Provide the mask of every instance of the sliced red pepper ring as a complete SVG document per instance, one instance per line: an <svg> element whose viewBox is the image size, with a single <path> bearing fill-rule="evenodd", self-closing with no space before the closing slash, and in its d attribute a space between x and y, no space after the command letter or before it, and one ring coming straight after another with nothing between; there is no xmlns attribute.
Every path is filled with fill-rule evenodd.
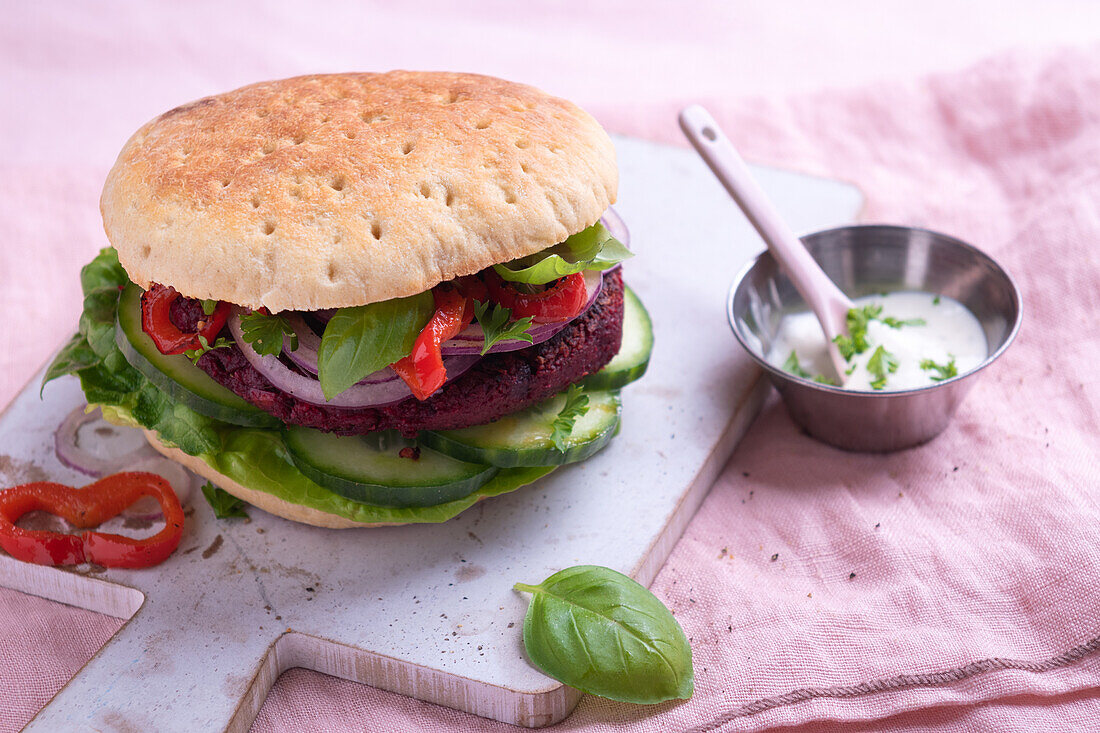
<svg viewBox="0 0 1100 733"><path fill-rule="evenodd" d="M50 482L35 482L0 491L0 547L18 560L47 565L66 565L90 562L108 567L143 568L163 562L178 546L182 537L184 517L178 498L168 482L156 474L141 472L126 472L105 477L81 489ZM66 534L43 530L28 530L16 526L15 522L27 512L41 510L59 516L78 528L94 527L112 518L143 496L151 496L159 502L165 521L165 528L149 538L137 539L115 534L91 531L78 534Z"/></svg>
<svg viewBox="0 0 1100 733"><path fill-rule="evenodd" d="M474 317L473 302L448 284L433 288L436 310L415 341L410 355L392 364L392 368L406 382L416 399L423 401L440 389L446 380L446 369L442 361L441 344L452 338L469 325Z"/></svg>
<svg viewBox="0 0 1100 733"><path fill-rule="evenodd" d="M175 289L154 282L141 296L142 314L142 328L151 338L159 351L166 355L180 354L201 347L200 336L211 344L225 325L230 313L231 307L228 302L219 301L212 314L201 322L201 326L197 332L193 333L184 332L172 323L169 316L172 303L181 296Z"/></svg>
<svg viewBox="0 0 1100 733"><path fill-rule="evenodd" d="M587 291L583 273L575 273L561 278L542 291L529 293L521 292L514 283L506 282L491 269L485 272L485 282L494 301L511 310L513 318L531 317L534 322L553 322L566 320L577 316L587 303Z"/></svg>

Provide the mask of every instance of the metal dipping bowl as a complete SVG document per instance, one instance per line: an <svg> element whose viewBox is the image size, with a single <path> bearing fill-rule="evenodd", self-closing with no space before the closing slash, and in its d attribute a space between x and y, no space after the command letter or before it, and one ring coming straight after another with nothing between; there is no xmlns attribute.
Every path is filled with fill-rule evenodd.
<svg viewBox="0 0 1100 733"><path fill-rule="evenodd" d="M912 447L932 439L944 429L981 371L999 357L1013 341L1021 322L1021 297L1013 280L995 261L974 247L952 237L925 229L880 225L838 227L803 237L802 242L831 279L851 298L897 290L922 291L948 296L964 304L981 321L990 351L986 359L975 369L931 386L908 390L873 392L845 390L798 377L768 363L765 358L785 314L809 309L767 250L742 270L731 288L727 304L728 319L739 342L767 374L780 393L793 419L817 439L846 450L884 452Z"/></svg>

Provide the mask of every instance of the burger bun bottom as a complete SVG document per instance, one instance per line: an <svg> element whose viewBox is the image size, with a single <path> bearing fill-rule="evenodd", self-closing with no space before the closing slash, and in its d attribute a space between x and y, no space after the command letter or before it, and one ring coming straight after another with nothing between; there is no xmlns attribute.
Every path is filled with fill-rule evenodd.
<svg viewBox="0 0 1100 733"><path fill-rule="evenodd" d="M293 521L330 529L366 528L388 526L398 526L403 523L366 523L356 522L347 518L289 502L265 492L245 487L215 470L198 457L189 455L174 447L167 446L161 442L155 432L143 429L146 438L153 448L166 457L182 465L190 471L208 480L234 496L268 513Z"/></svg>

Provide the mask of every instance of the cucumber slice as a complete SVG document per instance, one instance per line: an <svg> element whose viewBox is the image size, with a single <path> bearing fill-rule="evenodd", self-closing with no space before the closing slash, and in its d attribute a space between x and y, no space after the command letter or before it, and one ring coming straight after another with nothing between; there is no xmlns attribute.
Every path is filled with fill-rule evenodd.
<svg viewBox="0 0 1100 733"><path fill-rule="evenodd" d="M653 336L651 319L640 299L628 286L624 286L624 312L622 342L620 350L612 360L599 371L587 377L579 383L587 389L596 390L618 389L640 378L646 372L653 345Z"/></svg>
<svg viewBox="0 0 1100 733"><path fill-rule="evenodd" d="M380 506L399 507L423 507L437 505L466 497L487 482L499 470L494 466L463 462L428 449L420 447L416 458L400 456L402 448L417 449L415 441L405 440L396 433L382 433L363 436L340 436L294 425L282 433L294 465L306 476L318 484L354 501Z"/></svg>
<svg viewBox="0 0 1100 733"><path fill-rule="evenodd" d="M589 398L588 412L576 420L563 452L552 443L553 423L565 404L565 394L561 393L540 404L500 418L495 422L452 431L422 432L419 437L421 443L460 460L488 463L501 467L527 467L560 465L584 460L606 446L618 431L620 417L621 401L617 393L611 392L584 390Z"/></svg>
<svg viewBox="0 0 1100 733"><path fill-rule="evenodd" d="M152 340L142 329L140 298L143 290L131 283L122 292L119 300L116 333L116 343L127 361L157 387L196 412L232 424L248 427L281 428L282 422L220 385L183 355L164 355L157 349Z"/></svg>

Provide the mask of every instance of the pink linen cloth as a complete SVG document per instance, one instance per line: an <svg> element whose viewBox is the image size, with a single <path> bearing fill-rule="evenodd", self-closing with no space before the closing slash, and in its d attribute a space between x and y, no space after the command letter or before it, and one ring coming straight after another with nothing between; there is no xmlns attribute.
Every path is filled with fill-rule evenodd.
<svg viewBox="0 0 1100 733"><path fill-rule="evenodd" d="M1003 55L961 72L849 91L805 95L678 100L673 85L639 103L578 99L612 130L679 144L674 118L681 101L705 101L746 154L757 160L853 181L868 195L867 220L930 226L973 242L998 258L1017 279L1025 300L1025 323L1015 347L982 377L949 430L927 446L888 456L848 455L802 436L775 399L765 408L652 587L692 637L697 683L694 699L645 709L588 697L560 728L568 730L969 730L1100 729L1100 603L1095 589L1100 553L1097 452L1100 268L1093 242L1100 232L1100 48L1037 55ZM101 244L93 201L104 172L95 164L64 163L28 171L14 150L0 196L0 289L5 307L33 302L52 345L70 330L80 301L68 284L48 300L35 282L60 277L75 286L75 269ZM0 729L18 729L119 625L112 620L0 589ZM306 671L294 671L280 678L254 729L515 730L503 725ZM11 361L2 388L12 395L34 368ZM61 183L73 207L51 201ZM252 77L264 76L265 63L253 63ZM132 128L114 117L122 137Z"/></svg>
<svg viewBox="0 0 1100 733"><path fill-rule="evenodd" d="M1100 730L1100 524L1098 445L1100 438L1100 260L1094 253L1100 230L1100 47L1040 57L1000 56L960 73L934 76L917 82L787 99L708 100L706 104L750 157L857 182L869 199L863 219L933 227L971 241L997 257L1016 278L1024 297L1025 321L1016 344L978 383L947 432L925 446L891 455L859 455L834 450L803 435L773 398L742 443L653 586L692 638L697 689L692 701L645 710L588 696L559 729L583 731L737 731ZM355 706L356 687L297 670L284 676L254 725L264 731ZM400 729L505 731L507 727L383 693L374 693L365 707L339 718L344 725L373 715ZM676 143L675 103L616 117L618 130Z"/></svg>

